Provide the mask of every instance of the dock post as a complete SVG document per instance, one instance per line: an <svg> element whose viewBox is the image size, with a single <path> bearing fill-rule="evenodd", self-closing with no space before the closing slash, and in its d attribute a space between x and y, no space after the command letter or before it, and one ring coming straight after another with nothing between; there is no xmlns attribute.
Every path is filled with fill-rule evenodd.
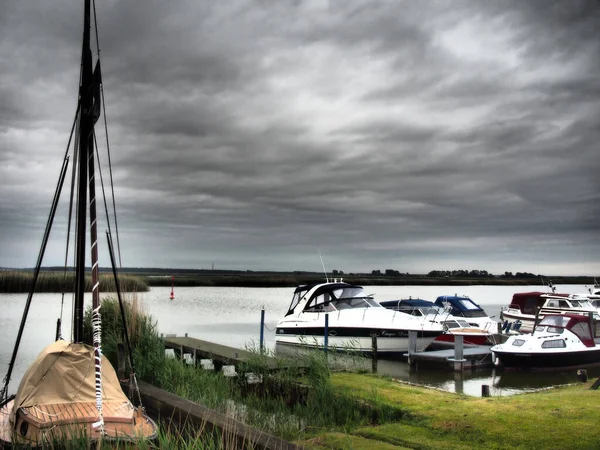
<svg viewBox="0 0 600 450"><path fill-rule="evenodd" d="M329 326L329 314L325 312L325 317L324 336L324 352L327 353L328 347Z"/></svg>
<svg viewBox="0 0 600 450"><path fill-rule="evenodd" d="M262 355L264 351L264 327L265 311L263 308L261 311L260 332L260 339L259 350Z"/></svg>
<svg viewBox="0 0 600 450"><path fill-rule="evenodd" d="M455 336L454 349L454 371L462 371L463 367L464 359L463 360L464 354L464 336L460 335Z"/></svg>
<svg viewBox="0 0 600 450"><path fill-rule="evenodd" d="M377 357L378 348L377 341L377 336L376 332L373 332L371 336L372 336L372 373L377 373L377 368L378 364Z"/></svg>
<svg viewBox="0 0 600 450"><path fill-rule="evenodd" d="M482 390L482 397L490 397L490 386L488 385L483 385L481 386Z"/></svg>
<svg viewBox="0 0 600 450"><path fill-rule="evenodd" d="M409 337L408 350L408 364L413 365L417 362L410 356L416 353L417 353L416 347L417 349L417 332L415 331L409 331L408 333Z"/></svg>

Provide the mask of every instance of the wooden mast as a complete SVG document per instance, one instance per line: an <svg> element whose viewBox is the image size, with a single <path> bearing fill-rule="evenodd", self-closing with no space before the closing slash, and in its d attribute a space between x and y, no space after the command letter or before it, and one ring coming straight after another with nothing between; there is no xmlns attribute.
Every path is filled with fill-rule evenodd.
<svg viewBox="0 0 600 450"><path fill-rule="evenodd" d="M83 328L85 277L86 236L88 164L90 153L93 157L93 124L92 111L93 107L92 70L92 56L90 46L90 0L85 0L81 71L81 77L79 97L80 106L78 168L77 231L75 273L75 302L73 324L73 342L83 342Z"/></svg>

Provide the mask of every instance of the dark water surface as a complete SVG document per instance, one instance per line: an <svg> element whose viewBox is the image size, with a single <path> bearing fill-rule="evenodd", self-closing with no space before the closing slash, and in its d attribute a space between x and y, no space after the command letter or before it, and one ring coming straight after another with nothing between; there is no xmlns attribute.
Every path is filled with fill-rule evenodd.
<svg viewBox="0 0 600 450"><path fill-rule="evenodd" d="M265 308L265 344L268 349L276 351L274 326L287 310L294 288L253 288L207 287L176 288L174 301L169 299L170 287L156 287L145 293L136 294L142 310L157 320L160 333L188 334L193 337L242 348L248 347L257 348L260 334L260 311ZM405 362L380 360L378 364L378 372L402 380L475 396L481 395L481 384L489 385L492 396L510 395L552 386L577 382L576 369L547 372L509 372L496 369L483 369L458 373L437 369L411 369ZM548 289L540 286L367 286L366 290L378 301L410 297L434 300L440 295L467 295L485 309L488 314L498 319L501 308L509 304L513 293ZM61 294L38 294L34 298L25 329L9 390L14 393L20 379L30 363L44 347L54 339L57 319L61 312ZM5 376L15 342L27 294L0 294L0 377ZM69 296L62 306L63 336L70 337L71 300ZM564 285L557 287L557 292L586 293L585 285ZM586 368L590 377L600 376L600 368ZM91 302L91 296L85 300Z"/></svg>

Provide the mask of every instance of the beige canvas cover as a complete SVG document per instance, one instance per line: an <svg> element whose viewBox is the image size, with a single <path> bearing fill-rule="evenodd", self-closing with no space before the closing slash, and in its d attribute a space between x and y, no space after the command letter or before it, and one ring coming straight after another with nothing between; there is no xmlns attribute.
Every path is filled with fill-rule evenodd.
<svg viewBox="0 0 600 450"><path fill-rule="evenodd" d="M18 408L44 404L55 404L85 402L96 402L95 388L94 348L88 345L58 340L47 347L41 352L25 373L18 388L13 409L11 413L11 422L14 416ZM102 376L103 400L129 402L122 390L114 368L103 354L102 359Z"/></svg>

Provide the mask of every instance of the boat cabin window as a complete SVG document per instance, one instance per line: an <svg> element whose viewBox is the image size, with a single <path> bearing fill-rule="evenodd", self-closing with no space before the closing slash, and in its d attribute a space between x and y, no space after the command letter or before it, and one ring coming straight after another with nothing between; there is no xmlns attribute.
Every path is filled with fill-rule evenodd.
<svg viewBox="0 0 600 450"><path fill-rule="evenodd" d="M518 347L522 346L525 342L525 340L521 339L515 339L512 344L514 346L518 346Z"/></svg>
<svg viewBox="0 0 600 450"><path fill-rule="evenodd" d="M536 297L527 297L524 302L523 304L523 308L522 312L525 314L536 314L537 310L538 302L538 298Z"/></svg>
<svg viewBox="0 0 600 450"><path fill-rule="evenodd" d="M325 312L336 311L331 304L332 296L328 291L324 293L319 295L310 300L310 302L307 306L304 311L309 312Z"/></svg>
<svg viewBox="0 0 600 450"><path fill-rule="evenodd" d="M575 334L583 341L587 339L593 339L589 325L585 323L580 322L576 324L569 330L571 331Z"/></svg>
<svg viewBox="0 0 600 450"><path fill-rule="evenodd" d="M467 299L462 299L461 298L460 303L465 309L470 310L478 310L480 309L478 305L477 305L473 302Z"/></svg>
<svg viewBox="0 0 600 450"><path fill-rule="evenodd" d="M541 347L544 348L565 348L566 344L564 340L562 339L554 339L552 340L547 340L542 343Z"/></svg>

